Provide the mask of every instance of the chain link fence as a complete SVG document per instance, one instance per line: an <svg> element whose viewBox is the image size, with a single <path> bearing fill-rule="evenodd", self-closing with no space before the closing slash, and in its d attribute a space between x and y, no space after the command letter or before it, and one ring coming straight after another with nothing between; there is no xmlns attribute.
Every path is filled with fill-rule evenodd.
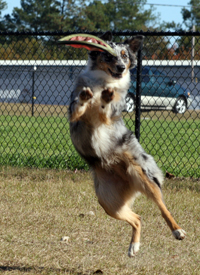
<svg viewBox="0 0 200 275"><path fill-rule="evenodd" d="M67 169L88 169L87 165L77 154L71 142L69 131L69 124L67 114L70 95L73 90L74 81L87 63L87 51L59 45L55 43L58 39L69 33L0 33L0 158L0 165L5 165ZM153 155L163 172L168 172L176 176L200 178L200 33L161 33L142 32L145 37L143 47L138 55L138 66L131 70L131 86L128 93L126 109L122 114L127 125L135 134L146 151ZM114 34L114 41L119 42L135 34L122 32Z"/></svg>

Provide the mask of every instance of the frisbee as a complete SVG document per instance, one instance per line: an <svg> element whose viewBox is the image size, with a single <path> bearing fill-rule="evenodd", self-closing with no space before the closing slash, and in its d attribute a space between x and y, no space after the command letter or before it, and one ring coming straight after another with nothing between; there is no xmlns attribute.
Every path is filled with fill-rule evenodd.
<svg viewBox="0 0 200 275"><path fill-rule="evenodd" d="M63 44L76 48L86 48L87 50L94 51L104 51L109 53L114 56L116 56L117 55L113 49L103 40L98 37L92 35L86 34L74 34L67 36L60 39L57 43L59 44Z"/></svg>

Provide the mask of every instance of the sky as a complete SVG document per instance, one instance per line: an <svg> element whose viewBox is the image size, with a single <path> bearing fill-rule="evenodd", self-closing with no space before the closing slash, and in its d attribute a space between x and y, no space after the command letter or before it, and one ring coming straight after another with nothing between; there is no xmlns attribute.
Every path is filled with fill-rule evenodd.
<svg viewBox="0 0 200 275"><path fill-rule="evenodd" d="M178 7L172 6L171 7L167 6L160 6L154 5L154 6L156 9L155 13L160 13L160 19L162 23L162 21L169 22L173 21L176 23L182 23L182 18L181 11L182 7ZM147 0L147 3L153 4L170 5L174 5L187 6L189 1L190 0ZM8 8L6 10L2 11L2 16L4 16L6 14L11 14L13 10L14 7L21 7L20 2L20 0L5 0L7 3ZM144 8L147 9L151 6L145 4Z"/></svg>

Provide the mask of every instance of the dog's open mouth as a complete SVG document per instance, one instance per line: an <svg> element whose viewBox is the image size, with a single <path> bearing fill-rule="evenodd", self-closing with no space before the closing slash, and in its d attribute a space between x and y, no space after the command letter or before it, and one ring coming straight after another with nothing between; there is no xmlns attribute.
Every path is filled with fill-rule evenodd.
<svg viewBox="0 0 200 275"><path fill-rule="evenodd" d="M116 73L112 72L108 67L108 70L112 77L115 78L119 79L122 78L122 73Z"/></svg>

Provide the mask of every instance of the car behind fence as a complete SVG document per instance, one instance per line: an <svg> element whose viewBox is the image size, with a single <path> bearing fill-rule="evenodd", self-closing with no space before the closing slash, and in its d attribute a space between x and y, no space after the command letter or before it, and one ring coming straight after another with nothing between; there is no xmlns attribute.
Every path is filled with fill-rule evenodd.
<svg viewBox="0 0 200 275"><path fill-rule="evenodd" d="M69 33L1 33L0 71L0 165L12 165L34 167L41 167L65 169L87 169L87 165L77 154L71 142L67 114L70 96L77 76L87 63L87 52L83 49L74 49L64 46L56 45L56 40ZM141 32L145 36L143 48L139 51L137 67L131 71L131 83L123 116L127 125L135 134L146 151L152 154L164 172L179 176L199 178L200 174L200 50L200 33L159 33ZM136 34L132 32L114 33L114 40L117 42ZM192 36L195 36L195 45L192 45ZM191 51L193 46L196 51Z"/></svg>

